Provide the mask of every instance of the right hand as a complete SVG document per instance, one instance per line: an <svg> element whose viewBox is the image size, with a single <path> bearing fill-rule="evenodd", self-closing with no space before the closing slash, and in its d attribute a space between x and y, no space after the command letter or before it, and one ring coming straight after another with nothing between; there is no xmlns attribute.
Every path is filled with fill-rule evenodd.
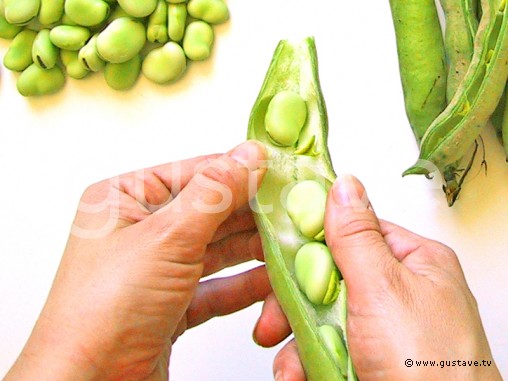
<svg viewBox="0 0 508 381"><path fill-rule="evenodd" d="M349 350L360 381L385 380L502 380L491 353L481 321L476 301L468 287L456 255L451 249L440 243L424 238L391 223L379 220L370 205L365 190L358 180L350 176L343 176L334 185L328 197L325 226L326 240L348 288L348 313L347 330ZM290 332L290 327L273 295L268 297L253 335L260 345L271 346L283 340ZM280 351L273 362L276 381L305 381L305 376L298 356L296 344L293 339ZM485 362L481 366L446 366L457 360ZM417 366L416 361L437 361L437 366ZM413 360L412 368L406 365L406 359Z"/></svg>

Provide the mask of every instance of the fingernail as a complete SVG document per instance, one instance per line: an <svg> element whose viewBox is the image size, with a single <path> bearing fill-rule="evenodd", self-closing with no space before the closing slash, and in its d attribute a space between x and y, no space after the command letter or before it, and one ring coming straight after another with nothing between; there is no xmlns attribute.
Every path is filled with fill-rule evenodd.
<svg viewBox="0 0 508 381"><path fill-rule="evenodd" d="M284 377L282 371L277 371L277 373L275 375L274 381L284 381Z"/></svg>
<svg viewBox="0 0 508 381"><path fill-rule="evenodd" d="M249 170L254 171L263 167L265 162L265 147L260 143L256 141L247 141L238 146L231 152L230 157L241 164L249 169Z"/></svg>
<svg viewBox="0 0 508 381"><path fill-rule="evenodd" d="M364 210L368 208L370 204L366 191L356 178L351 175L339 175L335 182L332 189L332 195L336 204L343 206L350 206L360 210Z"/></svg>

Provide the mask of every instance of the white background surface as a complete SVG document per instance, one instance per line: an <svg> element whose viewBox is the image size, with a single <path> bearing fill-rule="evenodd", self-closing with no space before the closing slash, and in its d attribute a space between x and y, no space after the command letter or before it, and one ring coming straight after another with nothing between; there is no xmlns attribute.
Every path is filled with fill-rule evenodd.
<svg viewBox="0 0 508 381"><path fill-rule="evenodd" d="M488 175L473 171L455 207L449 209L437 184L418 177L401 179L401 172L417 158L417 149L404 113L392 23L387 1L339 2L335 1L263 0L252 2L229 0L232 21L218 28L214 57L205 63L193 64L184 79L173 85L161 87L142 80L128 93L118 93L108 89L100 75L81 81L69 80L64 91L57 95L40 99L23 99L15 90L15 76L2 67L0 82L0 375L4 375L24 344L43 304L61 256L80 195L86 186L99 180L132 170L207 153L225 151L244 140L250 111L261 85L275 47L280 39L315 35L317 43L322 86L329 113L329 145L336 172L355 174L364 182L378 215L427 236L444 242L456 250L479 306L495 358L504 376L508 377L508 306L506 302L508 261L508 167L492 131L488 128L484 134L487 149ZM216 319L186 333L176 344L172 360L172 381L271 380L271 360L276 351L259 348L251 341L251 331L261 307L257 305L235 315ZM0 57L4 54L9 43L0 40Z"/></svg>

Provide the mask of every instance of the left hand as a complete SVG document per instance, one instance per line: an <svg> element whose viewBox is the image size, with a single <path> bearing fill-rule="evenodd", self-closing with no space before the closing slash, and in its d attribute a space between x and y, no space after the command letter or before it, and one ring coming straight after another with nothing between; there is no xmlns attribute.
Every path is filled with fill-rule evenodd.
<svg viewBox="0 0 508 381"><path fill-rule="evenodd" d="M263 167L264 149L256 143L246 142L225 155L206 156L126 174L91 186L84 192L63 257L47 301L28 342L5 380L167 380L172 343L187 329L202 323L213 317L237 311L265 298L271 290L264 266L224 279L219 278L200 282L201 278L227 267L253 259L262 260L261 244L248 203L259 186L265 171Z"/></svg>

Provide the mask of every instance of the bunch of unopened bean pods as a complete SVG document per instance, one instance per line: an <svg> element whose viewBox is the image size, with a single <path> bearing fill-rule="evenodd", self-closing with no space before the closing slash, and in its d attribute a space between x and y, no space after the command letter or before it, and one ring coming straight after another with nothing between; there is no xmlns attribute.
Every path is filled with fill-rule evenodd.
<svg viewBox="0 0 508 381"><path fill-rule="evenodd" d="M440 23L439 10L434 0L390 0L397 45L400 71L407 115L420 149L419 160L403 174L422 174L428 176L437 171L442 175L443 187L449 206L455 202L478 150L478 142L484 126L490 121L495 127L501 142L508 154L508 105L505 91L508 75L508 8L504 0L440 0L441 10L444 15L444 23Z"/></svg>
<svg viewBox="0 0 508 381"><path fill-rule="evenodd" d="M168 83L179 79L187 68L187 62L204 60L210 56L214 39L213 25L223 23L229 19L229 10L224 0L0 0L0 38L13 39L3 59L4 67L20 74L17 80L17 89L24 96L47 95L58 91L65 85L65 75L78 80L93 72L102 71L107 84L115 90L126 90L133 87L141 73L151 81L160 84Z"/></svg>

